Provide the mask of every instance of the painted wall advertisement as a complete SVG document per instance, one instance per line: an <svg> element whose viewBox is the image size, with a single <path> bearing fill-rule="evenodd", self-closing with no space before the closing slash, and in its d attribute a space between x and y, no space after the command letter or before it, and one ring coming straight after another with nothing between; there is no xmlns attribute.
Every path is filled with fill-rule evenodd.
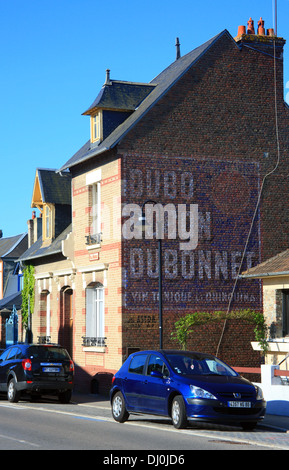
<svg viewBox="0 0 289 470"><path fill-rule="evenodd" d="M254 215L258 198L259 178L259 169L256 163L204 160L196 160L176 158L170 159L167 171L164 160L157 162L153 168L142 169L130 167L126 174L125 189L125 203L122 213L124 219L122 234L126 241L125 246L124 269L125 305L128 310L149 315L149 311L158 309L159 289L159 265L162 270L162 294L164 311L180 309L188 313L193 311L226 310L231 297L233 308L261 308L261 293L259 281L248 281L238 277L240 273L260 262L260 243L259 212ZM161 240L161 263L159 263L159 240Z"/></svg>

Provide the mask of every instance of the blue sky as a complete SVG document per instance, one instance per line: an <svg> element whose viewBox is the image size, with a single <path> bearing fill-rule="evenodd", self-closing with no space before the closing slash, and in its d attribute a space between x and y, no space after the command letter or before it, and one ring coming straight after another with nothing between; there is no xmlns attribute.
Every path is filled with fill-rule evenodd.
<svg viewBox="0 0 289 470"><path fill-rule="evenodd" d="M144 2L133 0L21 0L0 0L0 153L1 165L0 200L0 228L6 238L27 231L27 220L32 217L31 200L36 167L59 168L89 139L89 117L81 115L94 100L105 80L105 69L110 68L112 79L149 82L175 59L175 37L180 38L182 56L225 29L236 36L239 25L246 25L250 16L255 20L255 27L261 15L265 21L265 29L274 27L273 0L220 0L216 2L212 0L148 0ZM278 0L278 35L288 40L289 0ZM284 62L284 97L289 104L289 61L288 46L286 44Z"/></svg>

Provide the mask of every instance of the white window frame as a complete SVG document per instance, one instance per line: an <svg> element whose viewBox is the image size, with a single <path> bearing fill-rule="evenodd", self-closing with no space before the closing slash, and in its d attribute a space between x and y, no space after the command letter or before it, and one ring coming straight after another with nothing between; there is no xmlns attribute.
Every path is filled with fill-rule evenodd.
<svg viewBox="0 0 289 470"><path fill-rule="evenodd" d="M105 293L103 284L98 283L95 285L86 287L86 337L91 338L104 338L105 330L105 318L104 295ZM99 349L103 349L103 346L91 346L94 348Z"/></svg>
<svg viewBox="0 0 289 470"><path fill-rule="evenodd" d="M92 234L97 234L101 233L101 185L100 181L92 185L92 209L91 213L92 221L91 226L92 230Z"/></svg>
<svg viewBox="0 0 289 470"><path fill-rule="evenodd" d="M101 136L102 118L102 113L100 110L93 115L91 117L91 142L97 142L101 140Z"/></svg>
<svg viewBox="0 0 289 470"><path fill-rule="evenodd" d="M86 175L86 185L91 187L91 211L90 216L91 220L90 229L90 235L98 235L98 242L92 243L87 244L87 249L89 250L100 247L101 221L101 184L102 174L101 169L98 169Z"/></svg>

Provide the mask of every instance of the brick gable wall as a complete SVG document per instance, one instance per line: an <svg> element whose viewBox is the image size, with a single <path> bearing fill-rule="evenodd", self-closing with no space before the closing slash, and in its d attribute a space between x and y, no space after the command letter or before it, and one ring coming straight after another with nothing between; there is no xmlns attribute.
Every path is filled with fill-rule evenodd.
<svg viewBox="0 0 289 470"><path fill-rule="evenodd" d="M240 51L227 36L223 36L171 89L147 114L119 145L118 152L122 159L122 177L127 188L122 202L142 205L148 198L164 204L194 203L199 205L199 244L194 253L181 252L177 241L167 240L163 242L163 291L164 347L177 346L171 341L170 334L175 320L186 312L210 310L226 310L258 198L258 194L264 175L274 168L277 158L275 123L273 58L244 47ZM158 347L158 314L157 243L152 241L128 240L123 243L123 264L126 269L123 345L126 352L131 348ZM283 101L283 78L281 61L277 61L277 88L281 159L278 170L265 184L260 209L257 214L243 265L243 270L288 247L289 235L286 204L289 196L286 178L288 171L288 111ZM239 281L231 307L262 309L262 292L260 281ZM252 356L252 350L242 325L235 328L244 339L242 350L249 361ZM199 344L207 344L207 334L204 330ZM212 344L209 352L216 353ZM255 337L251 329L251 341Z"/></svg>

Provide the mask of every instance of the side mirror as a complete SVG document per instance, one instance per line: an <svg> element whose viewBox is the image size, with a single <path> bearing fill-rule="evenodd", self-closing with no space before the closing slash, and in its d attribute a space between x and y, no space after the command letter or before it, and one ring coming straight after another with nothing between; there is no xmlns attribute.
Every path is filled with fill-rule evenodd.
<svg viewBox="0 0 289 470"><path fill-rule="evenodd" d="M152 377L163 378L163 374L160 372L156 370L153 370L151 373L151 375Z"/></svg>

